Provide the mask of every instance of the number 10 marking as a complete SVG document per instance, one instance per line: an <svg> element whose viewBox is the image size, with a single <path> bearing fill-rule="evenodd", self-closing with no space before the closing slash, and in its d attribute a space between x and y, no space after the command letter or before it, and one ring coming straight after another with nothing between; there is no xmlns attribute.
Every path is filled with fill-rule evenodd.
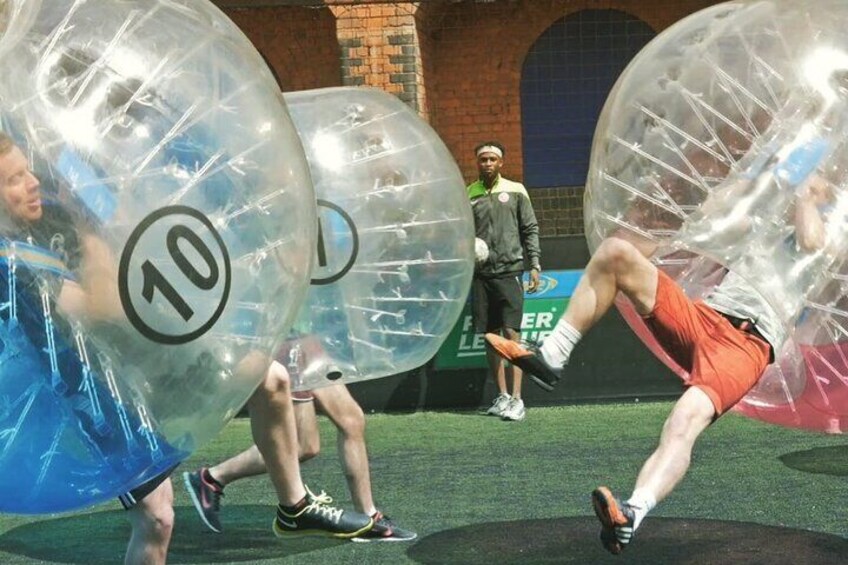
<svg viewBox="0 0 848 565"><path fill-rule="evenodd" d="M210 290L216 285L219 277L218 267L211 252L204 242L192 231L187 227L180 224L171 228L166 236L167 247L174 261L182 273L201 290ZM141 266L143 281L142 295L148 303L152 303L155 289L159 289L164 298L175 308L185 321L189 321L194 315L194 311L170 283L156 266L147 259ZM185 256L179 248L179 239L187 240L204 260L209 270L209 275L204 277Z"/></svg>
<svg viewBox="0 0 848 565"><path fill-rule="evenodd" d="M141 221L130 236L122 253L119 269L119 292L124 310L133 326L150 339L161 343L172 344L186 343L199 337L211 328L220 316L226 304L231 284L231 272L229 258L224 242L209 220L197 210L186 206L169 206L155 211ZM187 216L200 223L213 237L223 258L224 283L218 305L214 313L197 328L178 335L163 332L165 328L156 328L158 319L146 320L138 313L130 291L129 279L132 260L138 242L149 228L163 218L177 215ZM168 229L165 239L165 245L173 262L179 270L197 289L209 292L217 287L221 275L221 269L213 252L193 229L182 223L178 223ZM160 269L148 258L140 264L141 283L140 296L148 304L153 304L158 294L188 323L195 315L195 311L186 299ZM202 273L184 253L180 246L181 241L190 246L203 261L205 268Z"/></svg>

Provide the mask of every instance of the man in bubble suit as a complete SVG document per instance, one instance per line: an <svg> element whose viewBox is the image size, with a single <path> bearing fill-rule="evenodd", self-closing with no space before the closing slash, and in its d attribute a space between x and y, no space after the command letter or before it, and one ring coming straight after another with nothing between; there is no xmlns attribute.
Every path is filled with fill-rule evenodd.
<svg viewBox="0 0 848 565"><path fill-rule="evenodd" d="M526 255L531 267L528 292L533 293L538 287L541 269L537 222L527 191L522 184L505 179L500 175L505 148L497 141L483 142L474 149L480 178L466 188L472 205L476 237L487 244L489 252L487 260L477 264L472 284L472 311L476 333L496 332L513 341L519 340L523 309L524 288L521 280ZM512 394L507 389L506 368L496 353L487 346L487 362L499 393L486 413L514 421L523 420L526 413L521 394L522 374L515 366L510 366L509 371L512 375Z"/></svg>
<svg viewBox="0 0 848 565"><path fill-rule="evenodd" d="M109 318L120 317L121 308L114 287L114 261L104 243L80 223L59 202L47 202L23 152L4 132L0 133L0 212L6 216L8 229L2 236L14 241L24 241L35 249L42 248L60 259L61 268L57 277L36 276L28 285L22 277L19 292L30 288L44 293L43 285L56 284L56 311L70 317ZM238 366L237 372L252 373L265 371L265 378L248 402L255 441L264 455L279 501L273 532L278 536L305 532L320 533L337 537L351 537L368 531L374 524L369 516L332 507L306 490L300 477L297 455L297 440L288 373L282 365L270 362L266 356L256 353L247 356ZM164 562L173 526L173 494L169 470L118 498L128 511L132 532L126 555L127 562ZM19 317L25 332L43 332L36 322ZM84 406L77 411L83 428L89 427ZM70 395L78 387L66 385L59 390L68 389ZM77 272L81 273L79 283L71 278ZM97 436L93 428L88 435Z"/></svg>
<svg viewBox="0 0 848 565"><path fill-rule="evenodd" d="M417 537L416 533L402 528L376 508L373 498L365 434L365 415L343 382L309 391L292 392L298 440L300 462L306 461L318 455L320 448L320 436L317 424L316 403L322 412L330 418L338 432L338 450L355 508L374 519L374 528L351 539L357 542L378 542L411 541ZM220 499L226 486L237 480L266 473L267 467L259 449L254 445L241 453L214 466L183 474L186 487L202 521L213 531L220 533L223 529L219 518ZM320 364L324 362L324 356L319 343L312 336L287 341L277 355L278 360L285 363L294 382L298 382L299 376L316 358Z"/></svg>
<svg viewBox="0 0 848 565"><path fill-rule="evenodd" d="M60 285L55 309L62 313L85 313L96 316L108 315L108 294L99 294L100 300L92 301L93 291L86 291L83 286L98 285L101 292L108 287L92 279L79 282L64 277L79 269L84 257L90 272L92 264L104 264L105 250L95 237L74 226L70 216L61 206L43 201L39 182L29 167L29 162L19 147L4 133L0 132L0 195L3 204L2 213L6 216L8 231L4 236L14 240L24 240L35 248L47 249L61 261L64 269L61 276L48 279L45 275L30 281L30 276L17 273L23 292L45 284ZM148 559L152 562L164 562L172 530L173 514L171 507L172 489L168 471L119 498L128 510L133 532L127 552L127 561L133 563ZM19 314L19 322L26 333L41 331L39 322ZM86 412L83 406L76 412L89 436L98 436L86 418ZM67 383L55 383L58 390L72 389L64 394L73 394L74 387L68 387Z"/></svg>
<svg viewBox="0 0 848 565"><path fill-rule="evenodd" d="M602 242L587 265L566 310L551 335L541 344L519 344L488 333L485 338L499 354L522 368L541 387L550 391L567 371L566 365L574 347L594 324L609 310L619 292L626 296L666 350L690 375L688 386L664 424L657 448L642 467L630 499L621 502L604 486L592 492L592 505L601 524L601 542L614 555L624 550L647 513L671 492L687 472L696 438L712 423L751 391L786 339L786 331L772 307L740 276L729 270L720 284L703 300L690 300L674 280L656 267L634 243L613 235ZM794 179L795 183L787 187L781 171L799 155L787 152L768 169L739 182L753 188L772 182L787 190L793 202L789 209L795 234L789 240L798 253L814 254L826 245L826 232L821 212L832 194L830 183L816 172L816 163L803 165L807 172ZM703 207L714 205L708 200ZM732 183L727 188L738 190Z"/></svg>

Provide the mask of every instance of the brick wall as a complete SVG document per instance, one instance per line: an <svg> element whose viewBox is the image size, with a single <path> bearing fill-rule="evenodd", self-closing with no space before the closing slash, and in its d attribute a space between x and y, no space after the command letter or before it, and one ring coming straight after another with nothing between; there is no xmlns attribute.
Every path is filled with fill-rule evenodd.
<svg viewBox="0 0 848 565"><path fill-rule="evenodd" d="M418 46L415 13L418 7L413 3L389 4L374 4L335 6L331 8L337 19L337 36L341 51L342 80L344 85L377 87L396 95L413 108L426 114L426 103L423 73Z"/></svg>
<svg viewBox="0 0 848 565"><path fill-rule="evenodd" d="M522 64L534 41L555 21L579 10L594 8L621 10L643 20L655 30L661 30L689 13L714 3L708 0L649 1L637 2L630 0L552 0L548 1L432 3L429 7L428 16L432 21L427 25L433 40L426 56L432 59L433 72L428 78L431 122L458 160L464 175L469 179L476 175L472 153L474 146L483 138L500 139L508 149L509 157L504 164L504 175L521 180L523 172L523 158L521 150L521 114L520 85Z"/></svg>
<svg viewBox="0 0 848 565"><path fill-rule="evenodd" d="M472 147L484 139L499 139L507 148L503 175L521 181L523 174L520 86L522 63L536 39L556 21L582 9L616 9L640 19L658 31L693 12L718 2L711 0L466 0L432 0L425 2L391 2L384 0L324 0L328 7L320 7L320 0L311 1L318 8L290 7L231 9L227 12L267 56L281 76L285 88L291 90L338 85L362 85L381 88L400 97L432 124L453 154L468 183L477 176ZM582 233L582 187L555 187L530 190L543 236ZM291 0L291 4L303 4L303 0Z"/></svg>
<svg viewBox="0 0 848 565"><path fill-rule="evenodd" d="M337 86L343 84L339 61L339 46L336 40L336 20L329 8L283 7L244 8L225 8L225 12L243 31L273 67L280 80L284 91L292 91Z"/></svg>

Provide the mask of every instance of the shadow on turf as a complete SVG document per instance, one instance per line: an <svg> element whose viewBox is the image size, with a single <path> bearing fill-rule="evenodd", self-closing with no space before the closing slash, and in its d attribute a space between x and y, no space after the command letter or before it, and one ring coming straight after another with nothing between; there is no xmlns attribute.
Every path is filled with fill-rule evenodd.
<svg viewBox="0 0 848 565"><path fill-rule="evenodd" d="M833 446L831 447L821 447L808 450L784 454L779 457L783 464L793 469L809 473L843 477L848 475L848 446Z"/></svg>
<svg viewBox="0 0 848 565"><path fill-rule="evenodd" d="M274 506L258 505L235 505L227 507L224 534L215 534L205 529L191 507L176 507L176 523L168 558L168 563L232 563L270 559L302 554L349 542L317 537L276 539L271 531L271 521L274 515ZM13 528L0 536L0 551L25 556L33 559L65 563L76 563L89 565L93 563L121 563L131 531L123 509L89 514L47 519Z"/></svg>
<svg viewBox="0 0 848 565"><path fill-rule="evenodd" d="M605 552L599 541L599 525L593 516L569 518L478 524L441 532L425 537L407 550L407 555L416 562L424 564L483 564L572 563L581 565L599 563L685 564L792 563L842 563L848 553L848 540L834 535L747 523L692 519L650 518L639 531L632 546L627 548L624 556L615 557Z"/></svg>

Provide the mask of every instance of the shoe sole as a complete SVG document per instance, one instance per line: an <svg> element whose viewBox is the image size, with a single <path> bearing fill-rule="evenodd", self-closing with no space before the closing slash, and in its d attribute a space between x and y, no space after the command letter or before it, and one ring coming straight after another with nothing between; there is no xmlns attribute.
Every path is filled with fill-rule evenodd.
<svg viewBox="0 0 848 565"><path fill-rule="evenodd" d="M602 525L608 528L614 528L618 526L623 526L627 524L627 518L621 511L612 493L605 487L599 487L592 492L592 502L595 513Z"/></svg>
<svg viewBox="0 0 848 565"><path fill-rule="evenodd" d="M536 385L549 392L554 391L554 385L549 383L548 381L555 383L559 380L559 376L551 372L534 353L528 351L512 340L507 340L495 334L486 334L485 339L489 344L500 356L519 368L530 377L530 378ZM549 378L545 381L537 375L545 375Z"/></svg>
<svg viewBox="0 0 848 565"><path fill-rule="evenodd" d="M599 487L593 491L591 496L594 513L600 522L604 530L607 530L609 543L604 538L604 532L602 532L601 539L604 546L610 553L617 554L622 553L623 547L616 537L614 530L616 526L626 525L627 519L621 511L614 497L607 487Z"/></svg>
<svg viewBox="0 0 848 565"><path fill-rule="evenodd" d="M405 538L400 538L392 536L381 538L353 537L350 541L357 543L378 543L395 542L393 543L402 542L409 542L417 539L417 534L411 537Z"/></svg>
<svg viewBox="0 0 848 565"><path fill-rule="evenodd" d="M304 537L328 537L338 539L350 539L360 535L370 530L374 525L373 520L366 526L356 531L350 532L331 532L327 530L318 529L298 530L285 530L278 527L276 517L272 522L272 530L276 537L281 538Z"/></svg>
<svg viewBox="0 0 848 565"><path fill-rule="evenodd" d="M554 373L533 353L517 359L513 363L521 369L524 373L529 375L531 380L538 386L549 392L553 391L556 383L559 381L559 376ZM543 380L542 375L548 377Z"/></svg>
<svg viewBox="0 0 848 565"><path fill-rule="evenodd" d="M183 479L184 485L190 497L198 515L205 526L212 531L216 533L222 533L222 529L214 527L207 519L204 513L202 504L197 495L191 483L190 478L191 473L187 472L183 472Z"/></svg>
<svg viewBox="0 0 848 565"><path fill-rule="evenodd" d="M541 388L548 392L552 392L554 390L554 386L553 386L539 378L531 372L524 370L529 376L532 382Z"/></svg>
<svg viewBox="0 0 848 565"><path fill-rule="evenodd" d="M623 552L623 547L617 539L614 529L610 529L602 526L600 534L600 540L604 548L610 553L614 555L618 555Z"/></svg>

